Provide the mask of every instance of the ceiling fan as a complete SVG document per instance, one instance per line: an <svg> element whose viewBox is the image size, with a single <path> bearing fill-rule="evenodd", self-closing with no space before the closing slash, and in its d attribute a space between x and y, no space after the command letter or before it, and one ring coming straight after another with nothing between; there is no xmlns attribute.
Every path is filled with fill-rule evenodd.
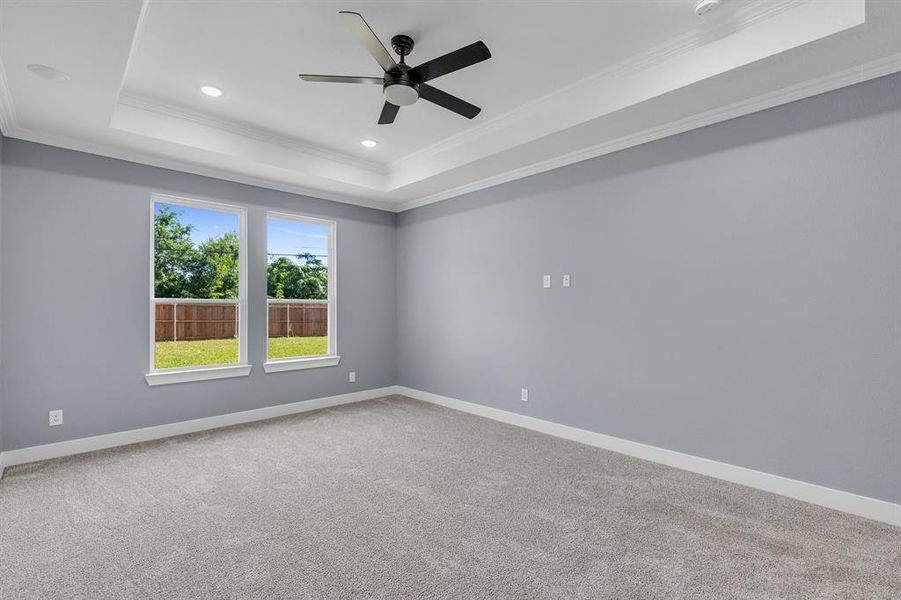
<svg viewBox="0 0 901 600"><path fill-rule="evenodd" d="M336 83L381 84L386 99L377 123L382 124L393 123L401 106L410 106L420 98L438 105L470 119L479 114L481 108L427 84L428 81L483 61L492 56L484 42L479 41L414 67L407 66L404 58L409 55L415 43L409 35L394 35L391 40L392 47L400 57L400 61L396 62L382 44L362 16L356 12L340 11L341 17L385 72L383 77L366 77L299 74L303 81Z"/></svg>

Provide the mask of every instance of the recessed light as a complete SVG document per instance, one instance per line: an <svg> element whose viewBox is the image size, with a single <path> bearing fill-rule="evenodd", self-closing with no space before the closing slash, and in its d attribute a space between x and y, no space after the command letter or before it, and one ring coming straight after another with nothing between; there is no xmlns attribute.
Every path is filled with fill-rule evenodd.
<svg viewBox="0 0 901 600"><path fill-rule="evenodd" d="M213 97L218 97L222 96L223 92L220 88L213 86L205 85L200 88L201 92L208 96Z"/></svg>
<svg viewBox="0 0 901 600"><path fill-rule="evenodd" d="M374 140L367 139L360 142L364 147L369 148L373 148L377 146L377 142Z"/></svg>
<svg viewBox="0 0 901 600"><path fill-rule="evenodd" d="M26 67L28 71L37 76L47 80L58 81L66 81L70 79L69 75L59 70L49 66L41 64L28 64Z"/></svg>

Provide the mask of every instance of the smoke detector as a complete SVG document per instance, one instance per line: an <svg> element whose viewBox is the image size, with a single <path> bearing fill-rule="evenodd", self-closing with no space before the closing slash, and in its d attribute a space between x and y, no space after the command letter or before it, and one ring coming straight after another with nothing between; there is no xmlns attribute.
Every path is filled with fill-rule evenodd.
<svg viewBox="0 0 901 600"><path fill-rule="evenodd" d="M697 16L702 16L717 8L722 4L722 0L698 0L695 4L694 11Z"/></svg>

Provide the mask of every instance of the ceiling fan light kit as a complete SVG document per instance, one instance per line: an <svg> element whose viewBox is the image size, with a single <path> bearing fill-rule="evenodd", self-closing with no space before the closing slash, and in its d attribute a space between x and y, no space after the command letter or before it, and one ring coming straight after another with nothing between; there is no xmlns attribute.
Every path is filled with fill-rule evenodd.
<svg viewBox="0 0 901 600"><path fill-rule="evenodd" d="M470 119L479 114L481 108L427 84L431 80L488 59L492 56L486 45L479 41L414 67L407 65L405 60L414 47L414 41L410 36L401 34L392 37L391 46L400 58L399 63L394 60L360 14L341 10L341 17L384 71L383 77L363 77L301 74L300 78L305 81L333 83L382 84L385 100L378 124L389 124L394 122L400 107L413 105L421 98Z"/></svg>

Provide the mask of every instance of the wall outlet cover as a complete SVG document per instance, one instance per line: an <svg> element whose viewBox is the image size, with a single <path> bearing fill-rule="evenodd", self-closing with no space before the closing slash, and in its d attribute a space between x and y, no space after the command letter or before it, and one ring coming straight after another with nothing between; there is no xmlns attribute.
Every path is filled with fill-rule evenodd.
<svg viewBox="0 0 901 600"><path fill-rule="evenodd" d="M352 383L356 382L356 375L355 371L350 371L348 375L348 380L351 384Z"/></svg>
<svg viewBox="0 0 901 600"><path fill-rule="evenodd" d="M521 399L524 403L529 401L529 390L525 388L521 388Z"/></svg>
<svg viewBox="0 0 901 600"><path fill-rule="evenodd" d="M63 424L63 410L61 409L49 411L49 426L59 426Z"/></svg>
<svg viewBox="0 0 901 600"><path fill-rule="evenodd" d="M543 288L551 288L551 275L544 275L543 278Z"/></svg>

